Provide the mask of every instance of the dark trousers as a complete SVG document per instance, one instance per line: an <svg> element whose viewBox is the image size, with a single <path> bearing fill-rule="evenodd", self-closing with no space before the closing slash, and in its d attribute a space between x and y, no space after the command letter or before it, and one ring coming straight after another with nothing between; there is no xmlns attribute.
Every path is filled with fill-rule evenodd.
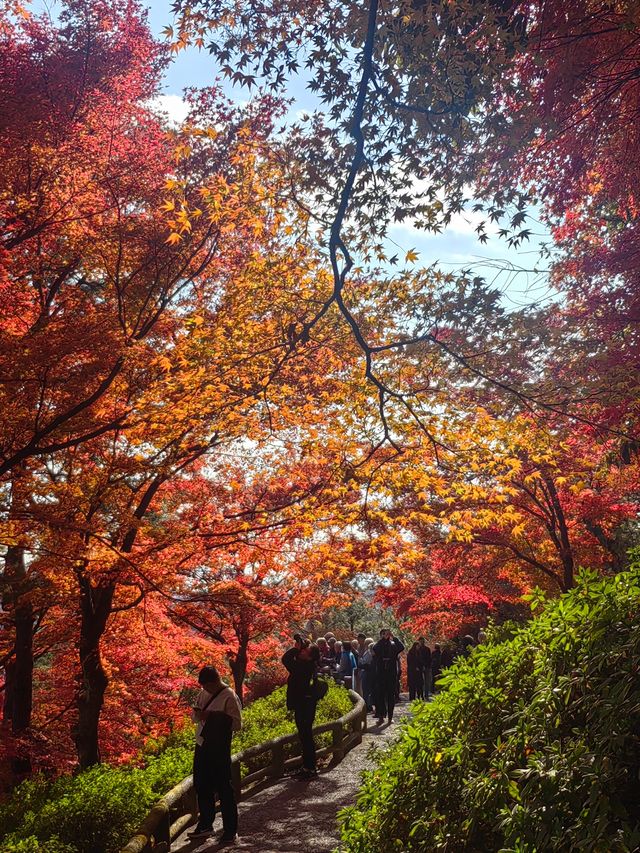
<svg viewBox="0 0 640 853"><path fill-rule="evenodd" d="M370 710L373 704L373 672L368 668L363 668L361 677L362 689L362 695L368 710Z"/></svg>
<svg viewBox="0 0 640 853"><path fill-rule="evenodd" d="M422 670L416 670L408 669L408 683L410 700L419 699L424 699L424 687L423 674Z"/></svg>
<svg viewBox="0 0 640 853"><path fill-rule="evenodd" d="M436 688L436 681L442 674L440 669L432 669L432 693L438 693L440 692L439 688Z"/></svg>
<svg viewBox="0 0 640 853"><path fill-rule="evenodd" d="M198 826L203 829L212 827L216 814L215 795L218 794L224 834L235 835L237 831L238 819L237 807L232 783L231 768L231 746L230 741L221 745L217 744L213 747L196 745L194 757L193 772L194 786L198 803L199 815Z"/></svg>
<svg viewBox="0 0 640 853"><path fill-rule="evenodd" d="M424 698L428 700L430 695L432 692L432 671L430 666L424 668L423 674L424 684Z"/></svg>
<svg viewBox="0 0 640 853"><path fill-rule="evenodd" d="M295 721L301 745L302 751L303 767L310 770L316 770L316 758L315 747L312 730L316 712L316 701L311 698L303 698L294 710Z"/></svg>
<svg viewBox="0 0 640 853"><path fill-rule="evenodd" d="M397 674L394 666L393 671L384 671L379 674L376 679L377 692L376 711L378 718L382 718L386 716L391 719L395 707L397 683Z"/></svg>

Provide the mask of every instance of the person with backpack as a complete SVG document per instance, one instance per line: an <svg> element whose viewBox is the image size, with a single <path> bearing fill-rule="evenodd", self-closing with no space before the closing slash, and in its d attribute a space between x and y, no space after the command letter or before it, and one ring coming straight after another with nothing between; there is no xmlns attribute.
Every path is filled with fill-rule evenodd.
<svg viewBox="0 0 640 853"><path fill-rule="evenodd" d="M222 681L218 671L215 666L205 666L199 671L198 682L201 688L192 710L192 719L197 723L193 770L193 780L198 804L199 818L195 829L188 833L191 839L207 837L212 833L216 812L215 795L218 794L223 825L223 832L219 840L220 846L234 843L237 837L238 815L235 794L232 783L231 766L231 747L232 733L242 728L241 703L236 693Z"/></svg>
<svg viewBox="0 0 640 853"><path fill-rule="evenodd" d="M317 674L320 654L318 646L297 634L294 637L295 646L283 654L282 662L289 674L287 682L286 701L287 709L293 711L302 750L302 766L299 776L309 779L317 776L316 755L312 729L315 718L317 703L327 689L326 682L318 679Z"/></svg>

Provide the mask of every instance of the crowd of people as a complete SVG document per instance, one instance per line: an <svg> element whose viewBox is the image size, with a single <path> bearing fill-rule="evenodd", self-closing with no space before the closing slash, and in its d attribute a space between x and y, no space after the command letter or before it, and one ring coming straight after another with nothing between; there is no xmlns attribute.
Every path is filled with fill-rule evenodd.
<svg viewBox="0 0 640 853"><path fill-rule="evenodd" d="M381 629L378 641L360 632L353 641L340 641L330 632L316 640L316 644L319 650L319 671L323 674L331 676L339 683L358 692L364 699L368 710L377 714L378 722L383 723L385 716L391 723L396 702L400 695L402 671L400 655L405 649L404 644L387 629Z"/></svg>
<svg viewBox="0 0 640 853"><path fill-rule="evenodd" d="M321 697L318 676L329 676L339 683L358 692L364 699L368 712L374 714L378 725L392 722L396 703L400 698L402 678L401 654L405 651L405 645L388 629L382 629L377 641L361 632L351 641L340 641L331 631L313 641L298 634L294 636L295 645L284 654L282 661L289 674L287 685L287 707L293 711L302 748L303 766L300 772L303 777L310 778L317 775L315 751L312 732L317 703ZM466 656L477 642L483 642L485 634L480 631L477 641L469 634L453 646L435 644L432 650L423 636L413 643L407 654L407 681L410 700L428 700L437 689L437 679L458 655Z"/></svg>
<svg viewBox="0 0 640 853"><path fill-rule="evenodd" d="M302 752L302 767L298 774L305 779L318 775L313 730L317 704L327 690L326 679L331 678L362 695L369 712L376 716L378 725L393 721L395 706L400 697L402 678L401 656L406 646L385 627L377 640L360 633L351 641L340 641L331 631L314 641L298 634L294 634L294 645L281 657L288 674L286 700L288 710L293 712ZM193 775L199 810L199 823L189 834L192 839L211 835L215 813L215 794L219 798L223 824L220 846L233 845L237 836L237 808L231 774L231 734L242 727L241 703L234 691L223 683L215 666L202 668L198 679L201 689L192 711L192 719L197 723ZM457 646L435 644L432 650L423 636L413 643L407 653L407 681L410 700L428 700L437 687L437 679L459 654L467 656L477 640L467 634ZM484 641L484 632L479 632L477 642Z"/></svg>
<svg viewBox="0 0 640 853"><path fill-rule="evenodd" d="M385 700L385 686L395 682L395 699L399 699L402 680L402 662L400 655L405 649L404 645L386 629L381 629L379 642L361 632L351 641L339 641L331 631L315 641L319 651L318 670L324 674L330 674L337 682L355 690L364 698L369 712L376 714L379 721L389 717L388 708L389 702ZM467 655L469 650L484 639L484 631L479 631L477 641L470 634L453 643L444 645L437 643L431 649L423 636L414 642L407 653L407 684L410 700L421 699L426 700L437 691L436 682L442 671L451 665L456 657ZM396 665L395 680L390 662L392 658Z"/></svg>

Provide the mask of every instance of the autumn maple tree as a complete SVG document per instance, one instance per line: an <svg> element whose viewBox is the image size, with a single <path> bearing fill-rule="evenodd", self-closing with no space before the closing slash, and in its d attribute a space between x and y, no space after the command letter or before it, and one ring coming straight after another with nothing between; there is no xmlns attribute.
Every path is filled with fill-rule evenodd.
<svg viewBox="0 0 640 853"><path fill-rule="evenodd" d="M0 658L4 672L5 754L54 755L61 766L125 758L184 717L180 693L199 664L212 660L230 668L239 693L260 657L267 669L279 656L282 637L367 583L413 632L441 639L495 617L518 614L521 594L538 584L553 592L569 589L580 566L618 572L635 540L638 505L637 376L637 170L638 14L630 4L504 2L388 3L268 2L241 11L225 0L177 3L172 46L207 45L227 79L261 93L236 106L216 87L187 93L187 120L171 124L156 106L171 47L154 40L138 3L68 0L57 21L2 7L0 233L0 540L4 546ZM471 268L449 272L389 245L389 226L404 221L437 233L472 204L483 219L476 232L482 242L493 224L513 247L530 237L527 203L535 198L552 237L550 274L558 299L508 311L500 293ZM289 120L285 82L302 69L320 107L308 119Z"/></svg>
<svg viewBox="0 0 640 853"><path fill-rule="evenodd" d="M178 518L171 519L171 530L156 533L158 505L169 485L205 455L269 422L267 390L295 349L291 331L304 317L304 303L283 298L293 278L299 295L314 293L315 264L285 236L283 204L276 199L277 175L265 154L265 141L279 107L269 98L238 112L214 91L193 94L189 122L173 131L148 102L157 93L165 52L153 41L139 8L132 4L76 3L64 10L59 25L32 17L6 25L3 83L10 132L3 137L6 168L3 174L3 288L11 288L12 299L3 299L2 337L4 429L2 443L8 513L4 529L5 557L5 716L19 733L31 720L34 645L48 636L48 620L66 612L67 638L57 636L57 646L79 644L79 679L72 711L79 764L87 766L99 759L98 725L108 681L100 648L114 614L134 609L159 580L142 565L168 547L181 530ZM29 110L18 108L27 87ZM141 558L136 553L139 540L145 540Z"/></svg>

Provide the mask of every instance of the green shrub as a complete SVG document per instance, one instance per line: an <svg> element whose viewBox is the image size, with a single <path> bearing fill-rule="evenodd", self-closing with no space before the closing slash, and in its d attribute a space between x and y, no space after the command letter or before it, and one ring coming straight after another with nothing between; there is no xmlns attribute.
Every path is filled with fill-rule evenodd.
<svg viewBox="0 0 640 853"><path fill-rule="evenodd" d="M176 784L191 773L194 740L193 725L189 724L171 734L160 751L148 756L145 768L118 768L100 765L75 776L62 776L55 780L38 777L24 782L16 788L9 800L0 806L0 853L116 853L133 834L154 802ZM280 688L272 694L251 704L243 713L243 730L234 736L232 750L236 752L258 743L296 731L292 716L286 711L285 688ZM353 706L346 690L332 684L326 696L318 705L316 725L339 718Z"/></svg>
<svg viewBox="0 0 640 853"><path fill-rule="evenodd" d="M27 838L13 840L9 837L3 841L2 850L8 853L75 853L76 847L67 845L59 841L58 837L52 837L43 842L39 841L34 835Z"/></svg>
<svg viewBox="0 0 640 853"><path fill-rule="evenodd" d="M378 767L367 773L356 804L341 813L342 839L344 853L390 853L394 851L452 851L516 853L539 851L633 851L640 848L640 574L637 568L607 580L583 572L574 591L546 605L540 616L518 629L498 632L466 660L458 661L443 680L444 691L430 704L416 703L413 719L405 725L398 743L379 759Z"/></svg>
<svg viewBox="0 0 640 853"><path fill-rule="evenodd" d="M61 850L67 853L65 845L74 853L104 853L119 849L122 843L134 830L158 796L145 777L145 771L138 769L129 770L98 766L74 777L63 776L48 784L44 780L22 783L0 814L0 829L15 822L15 812L20 811L20 823L0 849L4 853L16 849L15 844L18 839L38 839L44 848L51 843L62 844ZM23 806L20 798L26 787L30 792L28 808Z"/></svg>

